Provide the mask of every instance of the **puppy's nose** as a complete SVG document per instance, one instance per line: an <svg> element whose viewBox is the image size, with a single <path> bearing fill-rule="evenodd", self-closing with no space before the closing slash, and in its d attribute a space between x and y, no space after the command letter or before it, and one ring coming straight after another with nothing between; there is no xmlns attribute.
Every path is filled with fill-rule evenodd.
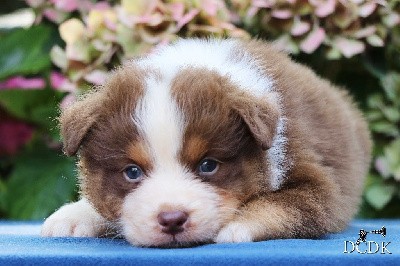
<svg viewBox="0 0 400 266"><path fill-rule="evenodd" d="M158 222L162 227L162 232L173 235L180 233L184 231L184 227L183 226L186 222L188 218L189 215L185 212L181 211L170 211L166 212L160 212L158 215Z"/></svg>

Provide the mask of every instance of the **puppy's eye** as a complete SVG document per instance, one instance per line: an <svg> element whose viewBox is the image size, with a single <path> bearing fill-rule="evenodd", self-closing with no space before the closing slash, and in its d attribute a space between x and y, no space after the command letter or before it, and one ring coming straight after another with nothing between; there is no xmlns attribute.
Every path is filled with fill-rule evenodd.
<svg viewBox="0 0 400 266"><path fill-rule="evenodd" d="M123 174L127 181L132 182L137 182L141 180L143 175L143 172L140 167L134 164L127 166L124 170Z"/></svg>
<svg viewBox="0 0 400 266"><path fill-rule="evenodd" d="M198 169L199 174L203 176L210 176L216 173L219 167L219 162L213 159L208 158L204 158L199 164Z"/></svg>

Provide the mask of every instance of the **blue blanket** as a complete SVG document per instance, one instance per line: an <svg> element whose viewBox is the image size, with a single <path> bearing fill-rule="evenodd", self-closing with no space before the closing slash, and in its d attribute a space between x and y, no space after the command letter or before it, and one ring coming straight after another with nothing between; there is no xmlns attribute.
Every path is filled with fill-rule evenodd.
<svg viewBox="0 0 400 266"><path fill-rule="evenodd" d="M122 239L76 238L41 238L39 234L41 223L36 222L0 222L0 265L38 264L43 265L75 265L79 264L94 265L188 265L192 264L199 265L255 265L270 264L293 265L333 265L337 264L346 265L400 265L400 220L354 220L347 230L338 234L331 234L319 239L303 239L273 240L254 243L228 244L211 244L189 248L175 249L142 248L134 247ZM357 252L355 243L359 237L360 229L364 229L367 233L364 238L365 242L360 242ZM370 231L381 229L383 225L386 229L386 237L381 236L382 230L374 233Z"/></svg>

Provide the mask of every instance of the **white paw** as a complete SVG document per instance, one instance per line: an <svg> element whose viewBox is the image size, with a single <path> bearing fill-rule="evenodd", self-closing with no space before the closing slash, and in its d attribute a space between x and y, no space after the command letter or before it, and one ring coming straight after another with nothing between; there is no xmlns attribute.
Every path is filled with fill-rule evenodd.
<svg viewBox="0 0 400 266"><path fill-rule="evenodd" d="M253 238L251 233L248 227L244 224L237 222L231 222L222 228L214 240L217 243L234 243L245 242L249 242L253 241Z"/></svg>
<svg viewBox="0 0 400 266"><path fill-rule="evenodd" d="M95 237L100 235L105 230L106 224L106 220L96 212L92 206L84 199L79 200L81 201L65 205L59 209L45 220L41 230L41 236L64 237L68 236L81 237Z"/></svg>

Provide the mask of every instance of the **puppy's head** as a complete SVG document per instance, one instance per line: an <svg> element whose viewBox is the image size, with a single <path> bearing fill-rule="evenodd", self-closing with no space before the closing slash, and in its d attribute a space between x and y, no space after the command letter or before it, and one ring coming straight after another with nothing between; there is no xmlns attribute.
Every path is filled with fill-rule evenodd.
<svg viewBox="0 0 400 266"><path fill-rule="evenodd" d="M256 97L240 89L229 77L201 67L184 67L171 77L156 69L133 66L127 66L114 72L105 86L81 100L65 111L60 119L65 151L69 155L74 155L80 148L80 163L82 175L81 186L84 194L104 218L120 222L124 236L134 245L157 246L211 241L223 224L234 218L240 205L245 204L248 199L268 190L268 164L265 158L265 150L269 148L275 133L279 114L276 105L268 98Z"/></svg>

